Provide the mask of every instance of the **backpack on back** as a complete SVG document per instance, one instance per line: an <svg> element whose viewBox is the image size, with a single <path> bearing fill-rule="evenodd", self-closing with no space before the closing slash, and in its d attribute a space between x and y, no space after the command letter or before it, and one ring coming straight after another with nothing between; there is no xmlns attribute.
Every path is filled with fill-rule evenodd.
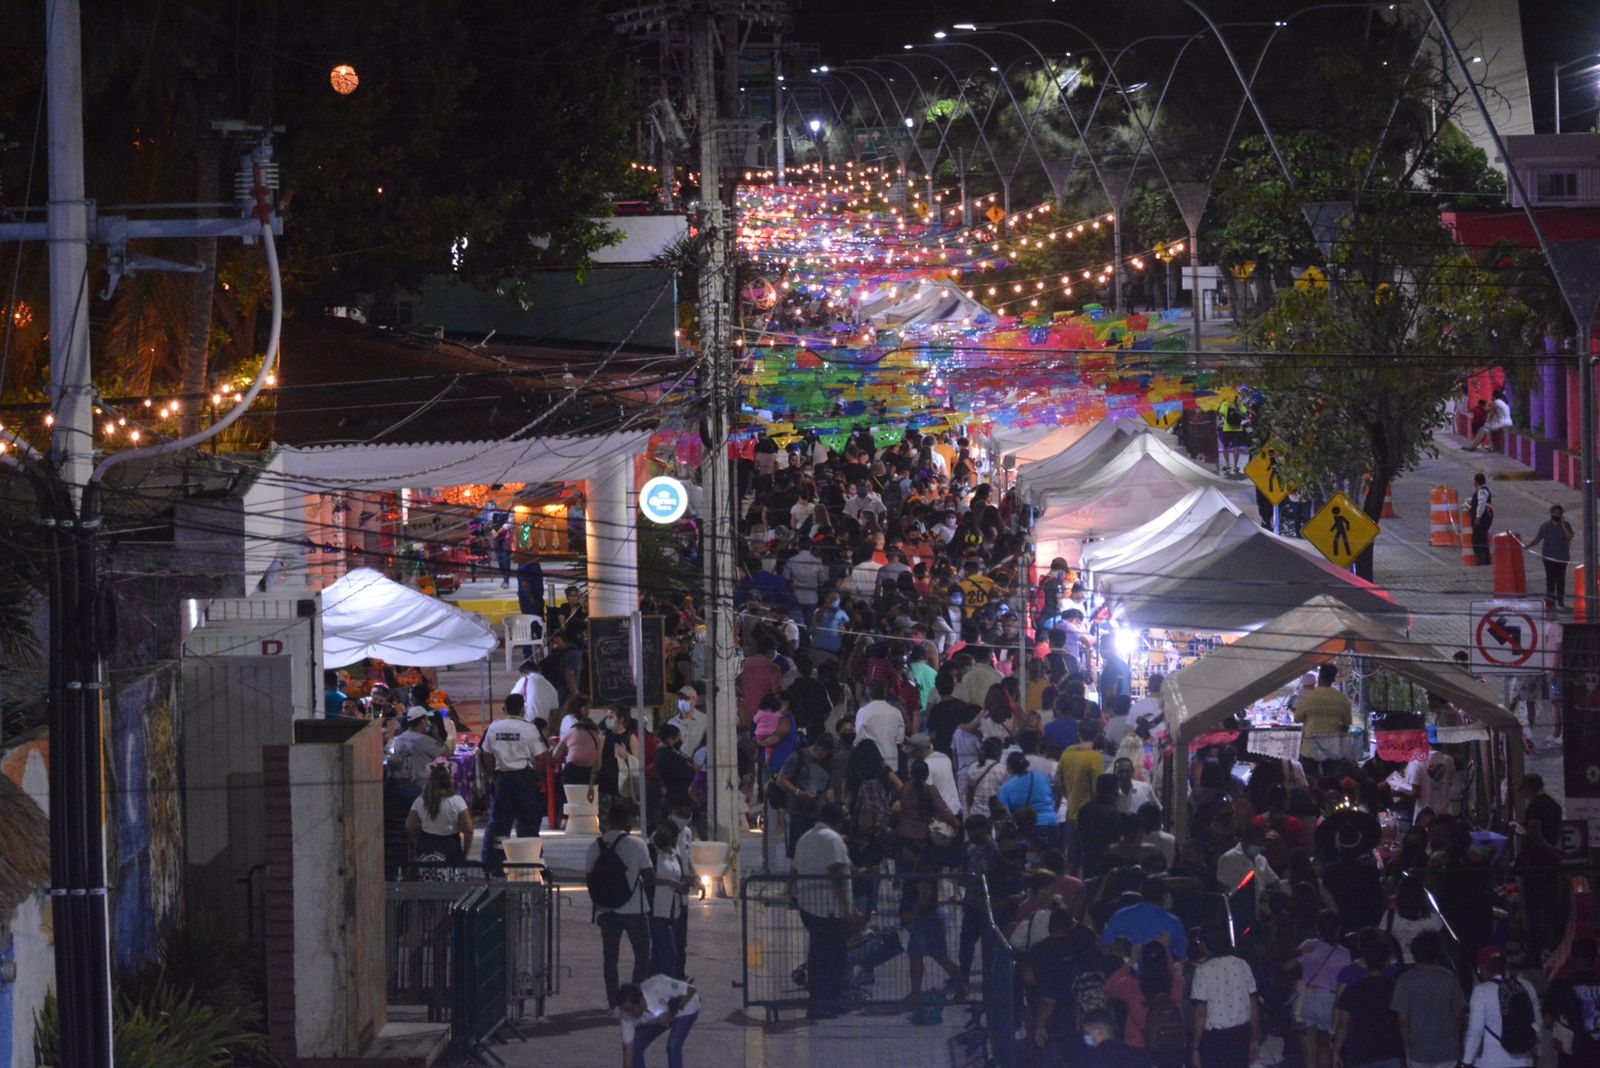
<svg viewBox="0 0 1600 1068"><path fill-rule="evenodd" d="M1504 1050L1513 1055L1527 1054L1535 1050L1537 1041L1533 1004L1527 988L1520 980L1502 980L1496 980L1501 1020L1501 1033L1495 1036Z"/></svg>
<svg viewBox="0 0 1600 1068"><path fill-rule="evenodd" d="M593 866L586 875L586 885L591 901L596 908L607 909L617 909L628 903L633 894L633 884L629 877L629 865L619 856L618 847L624 836L620 835L608 843L604 837L598 839L599 853Z"/></svg>
<svg viewBox="0 0 1600 1068"><path fill-rule="evenodd" d="M1168 994L1161 994L1149 1002L1143 1031L1145 1047L1152 1058L1162 1063L1171 1063L1181 1059L1187 1048L1187 1033L1182 1012Z"/></svg>

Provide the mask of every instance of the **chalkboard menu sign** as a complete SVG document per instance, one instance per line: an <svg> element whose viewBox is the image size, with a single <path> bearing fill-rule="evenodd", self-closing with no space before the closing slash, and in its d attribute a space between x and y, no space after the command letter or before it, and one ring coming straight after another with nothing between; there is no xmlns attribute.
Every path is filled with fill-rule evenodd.
<svg viewBox="0 0 1600 1068"><path fill-rule="evenodd" d="M595 704L633 704L636 695L631 654L631 617L591 617L588 621L591 690ZM664 650L664 634L663 617L645 615L642 619L644 704L648 706L665 705Z"/></svg>

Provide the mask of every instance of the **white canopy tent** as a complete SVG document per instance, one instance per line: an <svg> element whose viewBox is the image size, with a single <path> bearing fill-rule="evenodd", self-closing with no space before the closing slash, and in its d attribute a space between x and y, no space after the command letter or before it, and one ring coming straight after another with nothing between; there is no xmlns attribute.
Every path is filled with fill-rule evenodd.
<svg viewBox="0 0 1600 1068"><path fill-rule="evenodd" d="M283 476L277 480L312 493L331 487L346 489L397 489L511 482L539 483L583 480L612 473L612 466L619 457L632 457L647 451L653 430L581 436L555 436L506 441L472 441L391 445L379 444L338 445L303 448L280 446L275 461Z"/></svg>
<svg viewBox="0 0 1600 1068"><path fill-rule="evenodd" d="M496 646L496 635L474 615L440 600L421 594L369 568L355 568L321 591L325 668L345 667L370 657L401 666L434 667L475 662L488 656Z"/></svg>
<svg viewBox="0 0 1600 1068"><path fill-rule="evenodd" d="M1521 770L1521 726L1517 718L1493 697L1489 688L1436 648L1417 642L1327 596L1318 596L1233 643L1211 651L1196 662L1167 677L1162 689L1162 707L1174 744L1174 811L1179 838L1183 837L1187 812L1188 746L1192 739L1322 664L1347 653L1376 659L1382 667L1449 701L1477 724L1517 740L1505 747L1509 770L1506 782L1516 782Z"/></svg>
<svg viewBox="0 0 1600 1068"><path fill-rule="evenodd" d="M1077 423L1065 425L1043 424L1020 429L996 428L989 436L990 449L1003 467L1007 459L1015 468L1052 457L1072 446L1092 431L1096 424Z"/></svg>
<svg viewBox="0 0 1600 1068"><path fill-rule="evenodd" d="M1248 529L1231 531L1235 536L1204 556L1168 560L1161 578L1140 585L1117 600L1117 615L1134 625L1179 627L1185 630L1237 632L1254 630L1321 595L1366 614L1408 622L1404 608L1383 589L1331 564L1295 539L1282 538L1243 519Z"/></svg>
<svg viewBox="0 0 1600 1068"><path fill-rule="evenodd" d="M1111 484L1142 459L1155 460L1171 479L1185 483L1185 490L1213 485L1224 491L1240 492L1240 484L1220 477L1181 454L1142 422L1118 423L1112 429L1109 437L1091 451L1085 451L1086 438L1061 456L1025 467L1019 475L1020 486L1029 498L1041 505L1066 505L1092 491L1091 486Z"/></svg>
<svg viewBox="0 0 1600 1068"><path fill-rule="evenodd" d="M1208 486L1191 491L1160 515L1140 527L1090 543L1083 548L1082 566L1093 571L1116 568L1122 561L1143 555L1155 548L1185 539L1208 524L1219 514L1238 516L1241 510L1216 488Z"/></svg>
<svg viewBox="0 0 1600 1068"><path fill-rule="evenodd" d="M1190 526L1183 532L1169 537L1157 539L1117 557L1094 569L1096 590L1114 601L1156 584L1162 583L1191 561L1202 558L1253 537L1263 530L1255 520L1231 511L1217 511L1198 526Z"/></svg>
<svg viewBox="0 0 1600 1068"><path fill-rule="evenodd" d="M953 282L924 282L881 288L862 301L859 310L861 320L878 325L909 327L949 324L993 322L994 314Z"/></svg>
<svg viewBox="0 0 1600 1068"><path fill-rule="evenodd" d="M1107 420L1097 424L1070 446L1056 453L1021 466L1018 473L1019 486L1026 493L1036 496L1050 487L1069 486L1108 463L1121 453L1131 439L1148 436L1149 426L1141 420Z"/></svg>
<svg viewBox="0 0 1600 1068"><path fill-rule="evenodd" d="M1076 482L1071 488L1053 489L1037 499L1046 509L1033 528L1039 559L1061 556L1076 567L1083 540L1128 532L1156 518L1197 488L1212 487L1223 497L1242 496L1241 484L1218 478L1174 452L1148 433L1125 439L1121 451L1099 468Z"/></svg>

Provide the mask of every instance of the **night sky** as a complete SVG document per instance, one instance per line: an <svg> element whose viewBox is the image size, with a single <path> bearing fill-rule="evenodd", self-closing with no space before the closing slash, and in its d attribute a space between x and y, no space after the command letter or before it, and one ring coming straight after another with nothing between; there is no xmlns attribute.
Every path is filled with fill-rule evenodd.
<svg viewBox="0 0 1600 1068"><path fill-rule="evenodd" d="M919 0L796 0L793 39L819 45L823 61L835 63L900 50L903 44L929 41L934 31L962 21L995 22L1036 17L1055 18L1080 24L1107 44L1150 33L1187 31L1200 27L1198 17L1177 0ZM1540 131L1549 130L1552 109L1552 66L1600 51L1600 3L1595 0L1522 0L1521 10L1533 108ZM1217 20L1271 18L1305 4L1296 0L1209 0L1205 6ZM1563 83L1563 110L1570 123L1583 108L1593 126L1600 76L1585 79L1569 72Z"/></svg>

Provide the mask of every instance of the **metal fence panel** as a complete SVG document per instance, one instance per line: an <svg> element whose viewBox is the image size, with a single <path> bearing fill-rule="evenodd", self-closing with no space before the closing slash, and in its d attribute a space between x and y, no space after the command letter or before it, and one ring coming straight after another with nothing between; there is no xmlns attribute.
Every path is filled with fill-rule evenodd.
<svg viewBox="0 0 1600 1068"><path fill-rule="evenodd" d="M484 1063L486 1059L501 1060L485 1047L507 1021L508 968L506 895L500 886L478 886L451 907L453 938L451 1035L457 1046L477 1063Z"/></svg>
<svg viewBox="0 0 1600 1068"><path fill-rule="evenodd" d="M436 877L388 883L386 892L387 964L388 1001L394 1005L423 1005L429 1021L450 1022L453 1015L453 994L456 988L455 961L459 950L451 909L477 891L490 888L503 897L504 921L499 928L505 975L504 1019L514 1023L527 1017L529 1000L535 1016L543 1016L546 999L558 993L559 931L555 915L558 899L551 884L541 881L486 882L475 868L467 867L458 872L465 878L443 881Z"/></svg>
<svg viewBox="0 0 1600 1068"><path fill-rule="evenodd" d="M461 884L440 882L400 882L388 884L386 893L387 969L388 1002L394 1005L424 1005L428 1021L441 1022L450 1020L452 933L450 910L469 888Z"/></svg>
<svg viewBox="0 0 1600 1068"><path fill-rule="evenodd" d="M911 994L909 962L910 931L900 923L904 895L919 893L924 886L933 910L924 918L923 932L943 944L946 959L956 960L962 920L963 881L947 875L918 874L910 875L863 875L850 878L853 902L867 923L849 936L846 952L851 979L848 992L836 992L861 1007L902 1002ZM832 880L826 876L753 875L746 878L741 888L744 951L743 986L745 1007L764 1007L771 1017L781 1010L806 1008L810 1002L807 968L809 937L798 902L810 887L823 888ZM942 1003L945 972L931 960L927 962L923 993L926 1004L936 1010Z"/></svg>

